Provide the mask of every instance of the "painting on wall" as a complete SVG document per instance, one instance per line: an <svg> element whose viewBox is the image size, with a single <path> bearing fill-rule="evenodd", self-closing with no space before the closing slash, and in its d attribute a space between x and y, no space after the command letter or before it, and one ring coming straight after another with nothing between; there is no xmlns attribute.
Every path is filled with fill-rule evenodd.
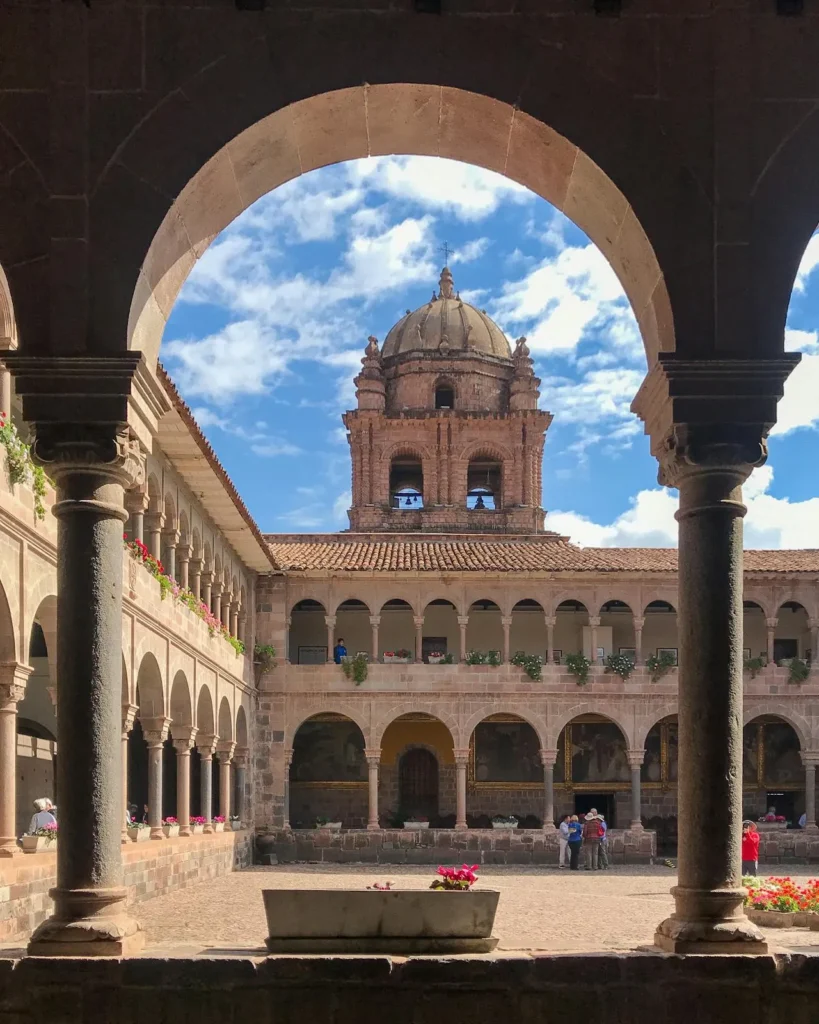
<svg viewBox="0 0 819 1024"><path fill-rule="evenodd" d="M367 780L367 766L364 754L364 738L359 728L352 722L345 720L333 721L307 721L299 728L294 739L290 779L294 782L363 782Z"/></svg>
<svg viewBox="0 0 819 1024"><path fill-rule="evenodd" d="M743 733L743 783L755 784L758 779L759 757L758 730L755 724L744 726Z"/></svg>
<svg viewBox="0 0 819 1024"><path fill-rule="evenodd" d="M764 729L764 775L766 783L776 785L799 784L804 781L804 769L802 765L798 738L792 727L784 722L767 722Z"/></svg>
<svg viewBox="0 0 819 1024"><path fill-rule="evenodd" d="M475 729L474 746L475 782L543 783L543 774L538 737L534 730L527 722L482 722Z"/></svg>
<svg viewBox="0 0 819 1024"><path fill-rule="evenodd" d="M678 663L678 648L663 647L661 648L657 648L657 656L660 657L667 654L673 658L673 663L676 667Z"/></svg>
<svg viewBox="0 0 819 1024"><path fill-rule="evenodd" d="M593 723L572 723L572 781L581 783L596 782L627 782L630 776L625 739L617 726L612 723Z"/></svg>

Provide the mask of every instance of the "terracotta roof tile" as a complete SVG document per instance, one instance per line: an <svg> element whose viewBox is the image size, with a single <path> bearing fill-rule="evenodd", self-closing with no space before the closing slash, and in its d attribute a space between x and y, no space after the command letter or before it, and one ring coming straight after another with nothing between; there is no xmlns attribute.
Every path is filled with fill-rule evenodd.
<svg viewBox="0 0 819 1024"><path fill-rule="evenodd" d="M558 535L547 535L532 538L460 537L434 537L402 538L340 535L266 536L272 555L281 569L293 571L393 572L398 571L429 572L616 572L620 571L677 572L677 550L666 548L579 548ZM800 550L750 550L745 552L745 570L751 572L800 573L819 573L819 549Z"/></svg>

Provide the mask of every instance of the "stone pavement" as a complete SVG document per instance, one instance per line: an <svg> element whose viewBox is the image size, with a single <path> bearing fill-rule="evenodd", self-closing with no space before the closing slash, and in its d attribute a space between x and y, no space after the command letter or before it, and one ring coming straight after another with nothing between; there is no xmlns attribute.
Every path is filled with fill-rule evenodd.
<svg viewBox="0 0 819 1024"><path fill-rule="evenodd" d="M677 881L673 870L659 866L623 866L596 873L540 868L484 867L480 872L481 885L501 890L495 929L502 950L538 950L556 952L593 952L627 950L651 944L655 926L674 909L669 890ZM261 890L270 887L361 888L376 881L392 880L397 888L427 887L436 870L431 866L301 865L297 867L254 867L143 902L133 909L147 932L147 954L190 955L206 950L245 951L262 948L266 932ZM819 952L819 931L777 929L767 932L772 946ZM791 871L793 879L808 878L817 874L805 868Z"/></svg>

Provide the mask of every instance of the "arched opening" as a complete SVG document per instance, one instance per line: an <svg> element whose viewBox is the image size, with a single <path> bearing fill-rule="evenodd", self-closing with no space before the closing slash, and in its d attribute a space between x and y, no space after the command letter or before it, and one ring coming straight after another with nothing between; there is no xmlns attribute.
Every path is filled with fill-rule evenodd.
<svg viewBox="0 0 819 1024"><path fill-rule="evenodd" d="M770 810L788 824L796 826L805 808L805 775L801 757L801 746L797 732L790 723L776 715L761 715L743 727L743 815L753 821L762 818Z"/></svg>
<svg viewBox="0 0 819 1024"><path fill-rule="evenodd" d="M558 757L555 770L556 794L555 802L558 815L568 813L584 815L593 807L605 817L610 827L617 827L618 822L628 823L630 816L630 770L628 760L626 739L618 725L602 714L584 714L573 719L562 731L558 747Z"/></svg>
<svg viewBox="0 0 819 1024"><path fill-rule="evenodd" d="M424 507L424 481L422 461L419 457L409 454L395 456L390 463L389 486L390 507L402 511L418 510Z"/></svg>
<svg viewBox="0 0 819 1024"><path fill-rule="evenodd" d="M368 817L367 768L364 737L358 725L346 716L330 712L313 715L300 725L293 738L293 757L290 768L290 821L293 828L311 828L321 819L334 822L339 821L347 828L365 827Z"/></svg>
<svg viewBox="0 0 819 1024"><path fill-rule="evenodd" d="M438 762L432 751L419 747L413 747L402 754L399 759L399 806L402 810L406 820L419 821L427 821L438 816L439 804L439 793Z"/></svg>
<svg viewBox="0 0 819 1024"><path fill-rule="evenodd" d="M587 658L592 659L589 613L584 602L573 599L566 599L557 606L555 613L554 642L553 659L556 664L563 664L567 654L584 653Z"/></svg>
<svg viewBox="0 0 819 1024"><path fill-rule="evenodd" d="M382 607L380 613L379 642L382 652L382 657L385 662L400 662L413 660L420 653L415 651L416 639L413 607L404 599L390 599Z"/></svg>
<svg viewBox="0 0 819 1024"><path fill-rule="evenodd" d="M484 456L476 456L469 460L467 472L467 487L466 502L467 508L478 511L493 511L503 507L503 471L501 463L496 459Z"/></svg>
<svg viewBox="0 0 819 1024"><path fill-rule="evenodd" d="M548 640L543 607L537 600L526 598L517 602L512 609L510 633L510 650L513 655L519 652L530 655L538 655L545 664Z"/></svg>
<svg viewBox="0 0 819 1024"><path fill-rule="evenodd" d="M143 657L138 670L136 688L137 717L128 739L128 804L135 821L147 821L149 797L149 757L146 733L160 728L165 716L165 705L161 670L155 656L148 651ZM172 813L176 805L176 772L175 753L169 736L164 742L162 761L162 815Z"/></svg>
<svg viewBox="0 0 819 1024"><path fill-rule="evenodd" d="M495 601L488 599L479 599L471 603L468 612L468 622L466 632L466 656L467 662L476 656L491 656L493 661L500 661L503 655L503 646L504 640L501 610Z"/></svg>
<svg viewBox="0 0 819 1024"><path fill-rule="evenodd" d="M520 828L542 828L543 769L540 754L541 746L537 733L530 723L518 715L499 713L488 716L476 726L470 739L468 777L472 783L467 792L467 822L470 828L490 828L493 816L516 817Z"/></svg>
<svg viewBox="0 0 819 1024"><path fill-rule="evenodd" d="M344 640L344 645L351 656L361 652L369 656L371 652L372 640L372 627L370 621L370 609L364 602L356 598L348 598L339 605L336 610L336 638Z"/></svg>
<svg viewBox="0 0 819 1024"><path fill-rule="evenodd" d="M318 601L310 598L300 600L293 608L290 615L291 620L288 635L288 651L289 661L293 664L325 664L328 659L328 635L326 621L326 608Z"/></svg>
<svg viewBox="0 0 819 1024"><path fill-rule="evenodd" d="M789 664L793 658L808 659L811 653L811 641L808 614L803 605L796 601L787 601L781 605L777 611L777 622L774 637L773 655L776 665Z"/></svg>
<svg viewBox="0 0 819 1024"><path fill-rule="evenodd" d="M454 828L456 806L454 745L451 732L441 720L425 712L410 712L395 718L385 729L381 743L381 761L379 771L379 801L384 822L391 827L401 827L404 821L427 819L431 827Z"/></svg>
<svg viewBox="0 0 819 1024"><path fill-rule="evenodd" d="M455 391L454 386L450 381L442 380L435 383L434 408L437 410L451 410L455 408Z"/></svg>
<svg viewBox="0 0 819 1024"><path fill-rule="evenodd" d="M657 848L660 855L675 856L677 851L677 816L678 812L677 795L678 761L678 727L676 715L669 715L653 725L646 736L644 760L641 769L641 795L643 824L657 833Z"/></svg>
<svg viewBox="0 0 819 1024"><path fill-rule="evenodd" d="M17 836L26 831L31 817L33 801L44 796L56 802L55 779L57 750L56 683L56 597L50 595L40 605L36 612L28 642L28 661L33 670L26 683L25 693L17 708L16 771L16 818ZM9 632L0 643L6 648L5 656L13 661L13 641Z"/></svg>
<svg viewBox="0 0 819 1024"><path fill-rule="evenodd" d="M763 608L756 602L746 599L743 603L743 653L746 666L750 663L755 668L757 664L763 665L768 662L766 615Z"/></svg>
<svg viewBox="0 0 819 1024"><path fill-rule="evenodd" d="M622 654L631 659L634 664L637 660L637 656L632 608L626 602L614 599L604 603L600 609L600 624L597 628L597 643L604 648L604 657L610 654Z"/></svg>
<svg viewBox="0 0 819 1024"><path fill-rule="evenodd" d="M666 652L677 664L678 654L677 612L672 604L664 600L654 600L647 605L644 611L644 621L642 643L644 658L651 655L659 656Z"/></svg>
<svg viewBox="0 0 819 1024"><path fill-rule="evenodd" d="M190 767L191 777L190 787L191 793L191 814L199 816L203 815L202 796L202 775L205 765L210 765L211 775L211 795L218 773L214 769L213 761L203 760L200 747L206 747L210 751L213 737L216 734L216 721L212 695L208 686L202 686L199 691L196 707L196 720L197 732L195 746L192 750ZM211 813L217 813L214 809L215 804L212 798Z"/></svg>
<svg viewBox="0 0 819 1024"><path fill-rule="evenodd" d="M462 654L460 650L460 636L457 610L454 604L446 599L438 598L429 602L424 609L424 620L422 644L422 657L424 662L429 663L431 657L435 661L440 657L451 655L455 662L459 661Z"/></svg>

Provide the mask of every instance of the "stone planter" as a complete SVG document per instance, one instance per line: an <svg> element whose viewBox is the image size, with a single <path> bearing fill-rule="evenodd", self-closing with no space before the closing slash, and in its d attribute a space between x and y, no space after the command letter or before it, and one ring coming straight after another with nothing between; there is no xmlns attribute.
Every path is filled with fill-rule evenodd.
<svg viewBox="0 0 819 1024"><path fill-rule="evenodd" d="M342 821L338 821L336 822L329 822L315 826L317 830L324 831L336 832L340 831L342 827Z"/></svg>
<svg viewBox="0 0 819 1024"><path fill-rule="evenodd" d="M191 824L190 829L191 835L202 835L204 832L204 825L200 824Z"/></svg>
<svg viewBox="0 0 819 1024"><path fill-rule="evenodd" d="M787 831L787 822L780 823L770 822L760 822L755 824L757 829L760 833L769 832Z"/></svg>
<svg viewBox="0 0 819 1024"><path fill-rule="evenodd" d="M180 827L178 824L170 825L162 825L163 834L168 838L174 838L179 836L180 832Z"/></svg>
<svg viewBox="0 0 819 1024"><path fill-rule="evenodd" d="M383 657L383 662L386 664L409 664L411 660L409 657L399 657L395 655L385 655Z"/></svg>
<svg viewBox="0 0 819 1024"><path fill-rule="evenodd" d="M507 822L492 822L492 828L498 830L512 830L518 827L518 819L512 819Z"/></svg>
<svg viewBox="0 0 819 1024"><path fill-rule="evenodd" d="M224 832L225 826L225 822L217 822L213 821L212 824L212 829L214 833L219 832Z"/></svg>
<svg viewBox="0 0 819 1024"><path fill-rule="evenodd" d="M427 660L429 664L440 664L443 660L443 656L438 657L430 655Z"/></svg>
<svg viewBox="0 0 819 1024"><path fill-rule="evenodd" d="M808 915L808 928L812 931L819 931L819 913L813 912Z"/></svg>
<svg viewBox="0 0 819 1024"><path fill-rule="evenodd" d="M267 949L274 953L388 953L405 954L487 952L495 948L497 941L491 934L500 893L491 890L453 891L420 890L364 891L277 889L263 891L268 927Z"/></svg>
<svg viewBox="0 0 819 1024"><path fill-rule="evenodd" d="M765 928L793 928L798 927L796 920L797 913L746 908L746 915L753 923Z"/></svg>
<svg viewBox="0 0 819 1024"><path fill-rule="evenodd" d="M405 821L402 827L406 830L424 830L429 828L429 822L411 821Z"/></svg>
<svg viewBox="0 0 819 1024"><path fill-rule="evenodd" d="M230 827L232 831L238 831L242 830L243 826L241 821L237 820L232 820L230 823Z"/></svg>
<svg viewBox="0 0 819 1024"><path fill-rule="evenodd" d="M134 842L143 842L150 839L150 827L144 827L140 828L130 827L127 830L129 838Z"/></svg>
<svg viewBox="0 0 819 1024"><path fill-rule="evenodd" d="M794 921L795 927L802 928L811 928L811 922L819 917L819 912L811 911L799 911L794 914ZM819 930L819 925L817 925L817 930Z"/></svg>
<svg viewBox="0 0 819 1024"><path fill-rule="evenodd" d="M44 836L30 836L26 835L22 837L22 849L24 853L32 853L56 850L57 846L57 840Z"/></svg>

